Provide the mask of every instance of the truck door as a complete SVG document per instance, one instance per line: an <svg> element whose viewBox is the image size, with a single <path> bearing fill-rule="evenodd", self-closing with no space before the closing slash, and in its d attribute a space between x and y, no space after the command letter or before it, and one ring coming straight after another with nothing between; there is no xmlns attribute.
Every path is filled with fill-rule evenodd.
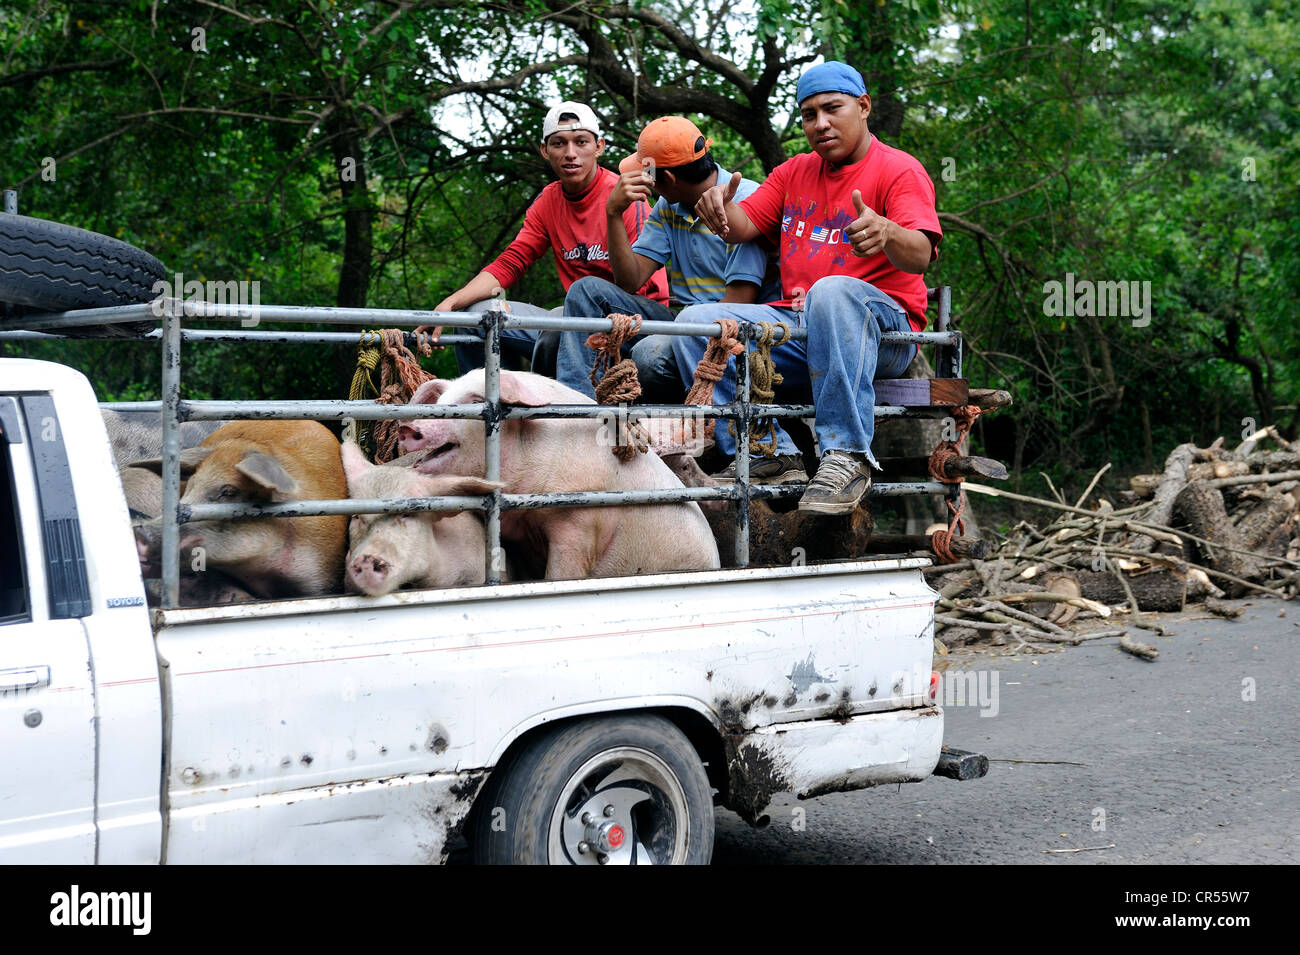
<svg viewBox="0 0 1300 955"><path fill-rule="evenodd" d="M81 616L88 611L84 564L80 562L80 538L75 519L65 515L73 494L62 440L52 441L48 429L54 418L50 395L0 396L0 863L83 864L96 862L95 777L97 717L89 647Z"/></svg>

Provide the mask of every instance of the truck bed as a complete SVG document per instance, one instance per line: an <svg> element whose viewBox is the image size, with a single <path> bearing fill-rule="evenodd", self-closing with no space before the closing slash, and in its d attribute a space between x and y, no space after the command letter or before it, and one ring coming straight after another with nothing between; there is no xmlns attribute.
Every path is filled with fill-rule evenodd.
<svg viewBox="0 0 1300 955"><path fill-rule="evenodd" d="M628 708L675 712L708 723L724 741L730 805L755 820L775 791L822 792L925 778L935 768L943 715L928 703L934 594L916 570L925 561L893 559L810 566L666 574L643 578L519 583L451 591L408 591L380 598L336 597L154 612L158 652L167 683L169 856L216 862L205 848L244 857L274 843L274 861L311 861L321 849L317 825L353 845L359 857L393 857L394 813L422 831L414 862L442 852L481 782L513 740L544 722ZM808 732L834 726L839 747L808 746ZM871 716L915 724L904 733L876 734ZM886 754L871 746L872 737L885 740ZM286 828L284 814L301 818Z"/></svg>

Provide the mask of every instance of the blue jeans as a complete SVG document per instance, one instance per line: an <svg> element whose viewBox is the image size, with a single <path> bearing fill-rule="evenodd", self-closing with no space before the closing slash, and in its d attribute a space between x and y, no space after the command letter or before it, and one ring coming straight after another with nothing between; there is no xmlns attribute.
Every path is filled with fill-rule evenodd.
<svg viewBox="0 0 1300 955"><path fill-rule="evenodd" d="M679 314L678 321L711 322L723 317L743 322L780 322L807 327L808 340L775 346L771 354L777 370L784 378L782 388L811 388L815 413L815 432L821 453L837 450L863 453L874 468L880 468L870 448L874 432L874 378L896 378L904 372L915 352L913 344L880 344L881 331L911 331L904 309L889 296L867 282L848 276L828 276L816 282L806 296L804 313L768 305L718 304L688 307ZM682 382L689 383L709 341L703 338L673 337L673 348ZM729 363L728 374L716 385L715 404L733 401L736 384L734 363ZM714 435L719 451L734 456L735 440L720 418ZM778 426L778 455L799 453L791 438Z"/></svg>
<svg viewBox="0 0 1300 955"><path fill-rule="evenodd" d="M562 313L569 317L603 318L611 313L638 314L646 321L673 321L675 315L668 307L645 297L627 292L612 282L595 276L585 276L569 287ZM587 332L562 332L559 339L556 379L563 384L593 398L595 394L590 378L597 355L596 351L586 346ZM675 373L665 382L641 378L643 389L657 393L664 385L675 386L678 378ZM622 351L624 358L634 353L633 346L649 336L637 335L624 344Z"/></svg>
<svg viewBox="0 0 1300 955"><path fill-rule="evenodd" d="M522 359L527 359L531 362L535 345L540 334L537 330L507 329L502 332L502 368L508 370L522 370ZM481 344L461 343L454 346L460 374L464 374L470 370L485 367L485 347ZM527 303L508 301L509 313L514 316L550 316L558 313L558 309L549 310ZM466 312L486 312L496 305L496 299L486 299L464 308ZM472 335L483 338L483 330L478 327L461 327L453 328L449 326L447 331Z"/></svg>

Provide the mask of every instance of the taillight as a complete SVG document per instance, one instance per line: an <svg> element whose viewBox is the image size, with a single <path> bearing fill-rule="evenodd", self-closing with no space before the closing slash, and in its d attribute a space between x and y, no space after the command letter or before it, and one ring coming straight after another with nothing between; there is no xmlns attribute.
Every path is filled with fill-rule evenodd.
<svg viewBox="0 0 1300 955"><path fill-rule="evenodd" d="M936 671L932 671L930 680L928 696L931 703L935 702L937 698L940 678L940 674Z"/></svg>

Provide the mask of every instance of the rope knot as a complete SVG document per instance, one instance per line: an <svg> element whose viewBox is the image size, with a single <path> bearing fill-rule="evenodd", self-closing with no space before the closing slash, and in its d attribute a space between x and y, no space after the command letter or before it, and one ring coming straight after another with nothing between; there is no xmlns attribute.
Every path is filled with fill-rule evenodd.
<svg viewBox="0 0 1300 955"><path fill-rule="evenodd" d="M598 352L589 378L595 390L597 403L603 405L632 403L642 394L635 362L621 357L623 345L638 334L642 323L642 316L612 312L608 317L613 325L610 331L593 333L586 340L586 345ZM626 429L626 441L615 445L612 452L623 462L629 461L638 453L645 453L649 447L649 436L639 422L634 422Z"/></svg>
<svg viewBox="0 0 1300 955"><path fill-rule="evenodd" d="M790 327L784 323L765 323L757 323L759 332L755 342L755 351L749 355L750 385L751 397L755 403L770 404L774 400L776 387L783 383L783 377L776 369L770 353L773 345L782 344L790 340ZM777 422L775 417L756 418L750 433L750 452L762 456L776 455L778 444L776 432ZM777 330L781 331L779 337L774 334ZM729 421L729 427L734 428L734 424Z"/></svg>
<svg viewBox="0 0 1300 955"><path fill-rule="evenodd" d="M714 403L714 387L724 376L731 356L741 354L745 348L739 340L739 324L733 319L721 318L716 321L722 330L720 335L710 339L705 351L697 366L692 385L683 403L690 405L710 405ZM696 438L691 422L684 420L683 438L686 443ZM703 437L712 437L716 423L712 418L703 423Z"/></svg>
<svg viewBox="0 0 1300 955"><path fill-rule="evenodd" d="M952 415L956 424L956 439L940 441L929 458L929 474L935 481L948 484L961 484L965 479L960 475L948 475L947 464L953 459L961 456L959 444L968 434L974 422L983 410L975 405L968 404L953 409ZM941 563L954 563L957 559L950 550L953 538L964 534L964 522L961 517L965 504L965 492L961 489L955 506L950 498L946 503L952 514L948 529L934 532L931 536L931 548Z"/></svg>

